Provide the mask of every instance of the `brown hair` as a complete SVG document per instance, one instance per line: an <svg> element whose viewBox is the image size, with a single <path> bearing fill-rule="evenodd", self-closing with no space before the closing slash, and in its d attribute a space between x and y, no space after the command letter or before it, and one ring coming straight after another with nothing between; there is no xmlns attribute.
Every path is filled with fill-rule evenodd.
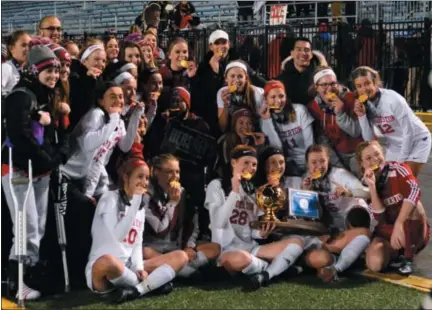
<svg viewBox="0 0 432 310"><path fill-rule="evenodd" d="M134 24L135 25L131 25L129 29L129 34L137 33L141 33L141 30L139 26Z"/></svg>
<svg viewBox="0 0 432 310"><path fill-rule="evenodd" d="M384 153L384 150L380 143L376 140L371 140L373 141L365 141L361 143L357 146L356 152L355 154L356 160L362 171L363 171L363 168L361 166L362 158L362 154L364 150L368 147L372 145L377 145Z"/></svg>
<svg viewBox="0 0 432 310"><path fill-rule="evenodd" d="M148 168L148 165L144 160L143 158L135 157L128 157L117 169L117 173L119 177L118 179L119 187L121 190L124 186L124 178L126 175L129 179L134 170L139 167L143 166L147 166Z"/></svg>
<svg viewBox="0 0 432 310"><path fill-rule="evenodd" d="M179 159L175 156L172 154L162 154L157 156L156 156L152 159L151 170L151 174L153 177L153 170L156 169L161 169L164 163L171 161L175 161L179 162Z"/></svg>
<svg viewBox="0 0 432 310"><path fill-rule="evenodd" d="M188 43L184 38L180 37L178 37L174 38L170 43L167 51L167 54L171 53L172 48L176 45L180 43L185 43L187 45L188 49L189 52L189 47Z"/></svg>
<svg viewBox="0 0 432 310"><path fill-rule="evenodd" d="M7 53L8 58L12 58L12 55L10 50L17 42L23 35L28 35L28 33L22 30L18 30L18 31L13 32L11 36L8 38L7 43Z"/></svg>
<svg viewBox="0 0 432 310"><path fill-rule="evenodd" d="M308 90L308 94L310 98L314 98L317 94L317 88L315 83L312 83L309 88ZM334 69L329 66L320 66L313 72L312 76L314 77L318 72L328 69L332 70Z"/></svg>
<svg viewBox="0 0 432 310"><path fill-rule="evenodd" d="M382 81L378 71L375 70L368 66L361 66L352 71L351 75L351 79L354 85L355 78L356 79L360 77L368 77L372 79L377 87L382 87Z"/></svg>
<svg viewBox="0 0 432 310"><path fill-rule="evenodd" d="M158 41L158 37L152 32L148 30L144 31L142 34L143 38L148 35L151 35L156 38L156 41Z"/></svg>
<svg viewBox="0 0 432 310"><path fill-rule="evenodd" d="M119 61L126 61L125 58L126 54L125 52L126 48L137 48L141 59L141 62L139 66L138 65L138 70L141 71L143 70L144 63L144 59L143 54L138 44L135 43L130 41L127 41L122 43L120 48L119 55L118 57Z"/></svg>
<svg viewBox="0 0 432 310"><path fill-rule="evenodd" d="M245 85L245 91L246 105L251 109L254 114L258 114L257 110L256 109L255 92L250 81L250 79L248 73L249 72L245 72L247 79ZM243 63L248 69L249 65L247 63L241 60L236 60L236 62L238 62ZM230 68L225 74L225 78L228 73L232 68Z"/></svg>
<svg viewBox="0 0 432 310"><path fill-rule="evenodd" d="M110 36L106 36L103 41L104 42L104 46L106 50L108 44L111 40L115 40L117 43L118 44L119 42L115 36L113 35L108 35Z"/></svg>
<svg viewBox="0 0 432 310"><path fill-rule="evenodd" d="M327 146L322 144L312 144L306 151L305 156L306 162L307 164L309 156L312 153L314 153L325 152L329 158L330 154L329 156L329 150Z"/></svg>

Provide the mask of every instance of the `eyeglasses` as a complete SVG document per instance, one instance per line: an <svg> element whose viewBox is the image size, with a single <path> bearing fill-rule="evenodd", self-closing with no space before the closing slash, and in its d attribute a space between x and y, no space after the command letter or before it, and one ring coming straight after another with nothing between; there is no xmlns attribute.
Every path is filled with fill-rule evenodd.
<svg viewBox="0 0 432 310"><path fill-rule="evenodd" d="M317 86L320 86L324 88L328 88L329 86L331 87L333 87L339 84L336 82L332 82L330 83L325 83L317 84Z"/></svg>
<svg viewBox="0 0 432 310"><path fill-rule="evenodd" d="M52 32L56 31L61 32L62 32L63 28L62 27L58 27L50 26L51 27L41 28L43 30L48 30Z"/></svg>

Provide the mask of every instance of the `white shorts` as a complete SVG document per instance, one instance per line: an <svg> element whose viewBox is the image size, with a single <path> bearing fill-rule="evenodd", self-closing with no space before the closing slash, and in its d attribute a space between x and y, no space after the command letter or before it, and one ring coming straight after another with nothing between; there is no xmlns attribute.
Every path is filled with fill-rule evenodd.
<svg viewBox="0 0 432 310"><path fill-rule="evenodd" d="M92 267L94 263L95 263L97 259L96 260L90 261L87 264L85 270L86 283L88 287L92 292L103 295L111 292L115 290L115 288L113 284L112 287L107 290L103 292L97 291L93 288L92 277ZM127 264L124 265L128 268L130 268L130 259Z"/></svg>
<svg viewBox="0 0 432 310"><path fill-rule="evenodd" d="M146 247L148 247L162 254L164 254L172 252L177 250L181 250L177 245L175 242L170 243L163 241L165 242L156 242L143 244L143 248Z"/></svg>
<svg viewBox="0 0 432 310"><path fill-rule="evenodd" d="M432 139L430 135L414 142L413 149L407 160L408 161L410 161L420 163L427 163L431 152L432 143Z"/></svg>
<svg viewBox="0 0 432 310"><path fill-rule="evenodd" d="M322 246L322 242L319 238L315 236L301 235L286 235L288 236L284 236L283 239L284 240L291 238L297 238L302 240L304 244L304 250L315 249L320 249Z"/></svg>
<svg viewBox="0 0 432 310"><path fill-rule="evenodd" d="M256 243L251 244L243 243L231 243L231 244L227 246L222 250L221 254L226 253L224 252L237 251L242 250L247 252L254 256L256 256L261 246Z"/></svg>
<svg viewBox="0 0 432 310"><path fill-rule="evenodd" d="M414 141L410 155L406 161L409 161L419 163L427 163L431 152L432 142L431 135L418 140ZM396 150L393 146L394 149L386 148L385 156L385 160L390 161L397 161L399 157L400 153L400 148Z"/></svg>

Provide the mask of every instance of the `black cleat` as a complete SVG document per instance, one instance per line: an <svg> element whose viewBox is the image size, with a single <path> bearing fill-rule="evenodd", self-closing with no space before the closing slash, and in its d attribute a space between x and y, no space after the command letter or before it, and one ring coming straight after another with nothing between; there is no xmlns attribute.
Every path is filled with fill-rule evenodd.
<svg viewBox="0 0 432 310"><path fill-rule="evenodd" d="M173 284L172 282L168 282L152 292L154 293L152 294L157 295L166 295L172 292L173 290Z"/></svg>
<svg viewBox="0 0 432 310"><path fill-rule="evenodd" d="M251 290L257 290L263 286L268 286L270 280L269 275L267 271L263 271L263 272L255 274L249 277L249 282L247 286L249 286L247 288Z"/></svg>
<svg viewBox="0 0 432 310"><path fill-rule="evenodd" d="M120 304L125 302L134 300L140 297L140 294L136 287L130 287L128 288L123 289L120 291L120 295L117 299L116 297L115 303Z"/></svg>
<svg viewBox="0 0 432 310"><path fill-rule="evenodd" d="M401 266L402 267L398 268L398 273L404 276L408 276L412 274L414 270L413 269L414 267L412 262L408 260L405 260Z"/></svg>

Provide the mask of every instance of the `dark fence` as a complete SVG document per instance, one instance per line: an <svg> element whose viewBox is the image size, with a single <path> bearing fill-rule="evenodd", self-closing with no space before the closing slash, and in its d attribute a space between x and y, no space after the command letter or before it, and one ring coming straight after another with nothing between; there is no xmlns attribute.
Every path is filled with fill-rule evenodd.
<svg viewBox="0 0 432 310"><path fill-rule="evenodd" d="M350 86L349 75L352 70L359 66L371 66L379 71L384 82L384 86L395 90L405 97L412 108L422 110L432 109L432 93L427 81L431 66L431 20L427 18L423 21L413 21L389 23L381 22L362 26L343 23L323 26L311 26L302 24L294 26L284 25L254 27L236 26L224 28L230 35L232 47L237 51L239 58L247 61L252 68L267 79L276 78L281 72L281 62L289 56L294 38L301 36L309 38L312 43L313 49L321 51L325 56L330 66L334 68L340 81ZM159 34L159 44L163 49L167 48L170 41L177 36L184 37L189 43L191 52L196 61L201 62L208 50L208 37L213 30L209 29L172 32L164 32ZM126 34L118 34L119 40Z"/></svg>

